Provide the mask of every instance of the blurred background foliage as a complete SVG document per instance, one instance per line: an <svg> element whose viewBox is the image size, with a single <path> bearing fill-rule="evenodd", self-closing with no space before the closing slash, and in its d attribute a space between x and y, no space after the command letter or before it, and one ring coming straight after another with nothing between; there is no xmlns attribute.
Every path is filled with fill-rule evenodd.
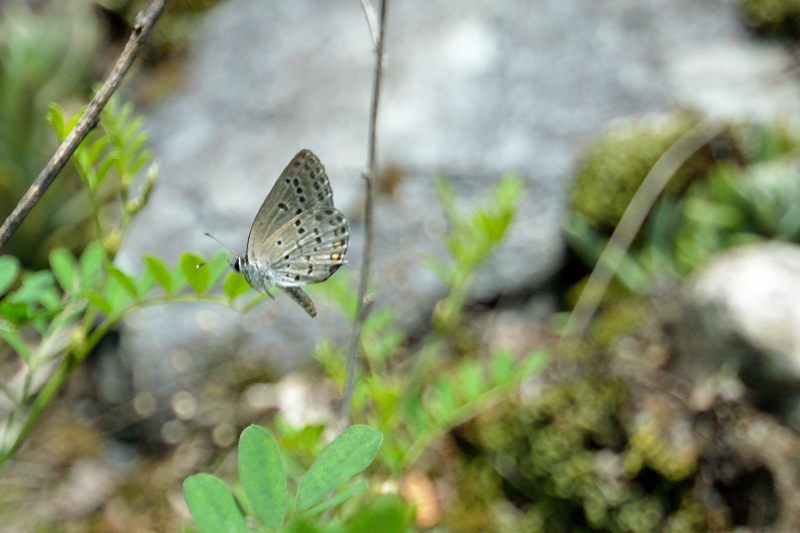
<svg viewBox="0 0 800 533"><path fill-rule="evenodd" d="M666 278L674 282L701 266L716 252L735 246L771 239L795 241L800 230L800 220L797 206L798 186L796 157L800 151L800 133L793 123L730 125L716 140L689 159L675 176L652 209L645 225L620 267L616 280L627 289L644 294L657 282ZM573 186L570 216L566 225L566 235L572 248L589 268L593 267L619 219L647 172L666 149L693 124L684 114L621 122L591 144Z"/></svg>
<svg viewBox="0 0 800 533"><path fill-rule="evenodd" d="M57 142L45 119L47 108L51 102L72 102L85 96L89 84L93 78L93 60L101 41L102 30L91 2L81 0L73 2L53 2L35 10L26 2L6 2L1 9L0 26L0 119L0 217L5 218L50 157ZM10 242L8 251L22 260L26 266L42 267L50 249L57 245L80 251L92 234L87 218L88 208L86 194L71 168L49 190Z"/></svg>
<svg viewBox="0 0 800 533"><path fill-rule="evenodd" d="M148 2L129 0L85 0L30 2L26 0L9 0L0 5L0 108L0 218L5 218L53 153L57 142L45 119L49 104L56 101L71 113L91 97L91 84L104 77L108 58L103 43L108 42L121 47L127 39L134 16ZM8 244L7 251L20 259L25 266L39 268L46 266L48 254L54 247L61 246L77 253L95 236L86 191L81 187L75 169L68 165ZM179 0L171 3L143 51L151 69L183 56L188 48L190 32L198 16L215 4L217 0Z"/></svg>
<svg viewBox="0 0 800 533"><path fill-rule="evenodd" d="M800 1L796 0L743 0L743 7L746 19L749 25L756 30L770 36L797 39L800 35Z"/></svg>
<svg viewBox="0 0 800 533"><path fill-rule="evenodd" d="M188 51L191 41L201 15L218 4L221 0L172 0L148 39L148 45L144 52L145 61L152 65L160 62L183 58ZM141 0L93 0L107 20L109 25L117 36L121 38L128 38L130 21L134 20L136 14L146 6L148 2Z"/></svg>

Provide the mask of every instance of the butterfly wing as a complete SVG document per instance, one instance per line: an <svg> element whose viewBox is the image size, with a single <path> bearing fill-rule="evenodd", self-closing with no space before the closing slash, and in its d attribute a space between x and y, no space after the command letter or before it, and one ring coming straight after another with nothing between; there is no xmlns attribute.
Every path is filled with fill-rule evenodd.
<svg viewBox="0 0 800 533"><path fill-rule="evenodd" d="M317 156L306 148L297 153L285 168L257 212L248 237L247 256L251 262L260 257L269 249L267 243L268 237L289 220L317 207L333 207L333 197L329 181L324 168Z"/></svg>
<svg viewBox="0 0 800 533"><path fill-rule="evenodd" d="M269 257L265 256L260 259L275 274L274 283L281 287L294 287L326 280L345 262L344 258L349 244L349 226L344 216L334 207L316 207L291 218L265 239L264 249L272 252Z"/></svg>

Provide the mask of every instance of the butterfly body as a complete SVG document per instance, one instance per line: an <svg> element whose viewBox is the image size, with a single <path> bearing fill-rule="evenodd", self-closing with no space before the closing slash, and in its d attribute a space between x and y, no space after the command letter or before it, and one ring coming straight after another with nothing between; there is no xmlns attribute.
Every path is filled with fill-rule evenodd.
<svg viewBox="0 0 800 533"><path fill-rule="evenodd" d="M271 288L275 287L275 272L267 265L251 264L248 260L246 255L242 256L236 255L230 263L232 268L237 272L241 273L252 287L262 292L268 292Z"/></svg>
<svg viewBox="0 0 800 533"><path fill-rule="evenodd" d="M267 293L273 287L281 287L313 317L316 313L313 303L300 286L325 281L342 265L349 242L349 226L344 216L334 207L331 187L323 166L313 152L303 149L293 158L281 174L256 215L249 235L246 254L233 257L230 262L233 269L241 273L254 289Z"/></svg>

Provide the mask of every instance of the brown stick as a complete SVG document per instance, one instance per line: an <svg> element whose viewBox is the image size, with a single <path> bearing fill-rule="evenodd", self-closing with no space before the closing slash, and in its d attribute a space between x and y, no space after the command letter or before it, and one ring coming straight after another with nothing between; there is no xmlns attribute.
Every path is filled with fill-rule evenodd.
<svg viewBox="0 0 800 533"><path fill-rule="evenodd" d="M371 19L371 3L361 0L370 29L375 39L376 59L369 122L368 145L368 171L364 175L366 189L365 212L365 239L358 290L357 310L350 341L346 381L340 411L342 421L349 420L351 402L357 369L359 345L362 329L371 307L367 299L371 269L373 241L374 181L376 174L376 128L382 77L387 0L381 0L381 7L377 32L374 31Z"/></svg>
<svg viewBox="0 0 800 533"><path fill-rule="evenodd" d="M83 140L96 125L103 108L117 89L136 56L140 48L165 7L167 0L153 0L146 10L137 14L130 38L107 78L90 103L74 128L66 137L38 176L0 227L0 249L6 243L55 179Z"/></svg>

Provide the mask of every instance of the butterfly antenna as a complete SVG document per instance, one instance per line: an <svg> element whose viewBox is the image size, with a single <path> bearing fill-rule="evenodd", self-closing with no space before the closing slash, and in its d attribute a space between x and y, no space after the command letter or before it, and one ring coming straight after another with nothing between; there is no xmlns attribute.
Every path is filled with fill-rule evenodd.
<svg viewBox="0 0 800 533"><path fill-rule="evenodd" d="M204 235L211 238L235 254L236 252L229 246L208 232L205 232Z"/></svg>
<svg viewBox="0 0 800 533"><path fill-rule="evenodd" d="M227 260L227 255L223 253L217 255L209 261L205 262L198 263L196 266L197 269L201 268L209 264L222 260ZM207 231L203 234L211 238L226 248L232 253L235 254L232 248L218 239Z"/></svg>

